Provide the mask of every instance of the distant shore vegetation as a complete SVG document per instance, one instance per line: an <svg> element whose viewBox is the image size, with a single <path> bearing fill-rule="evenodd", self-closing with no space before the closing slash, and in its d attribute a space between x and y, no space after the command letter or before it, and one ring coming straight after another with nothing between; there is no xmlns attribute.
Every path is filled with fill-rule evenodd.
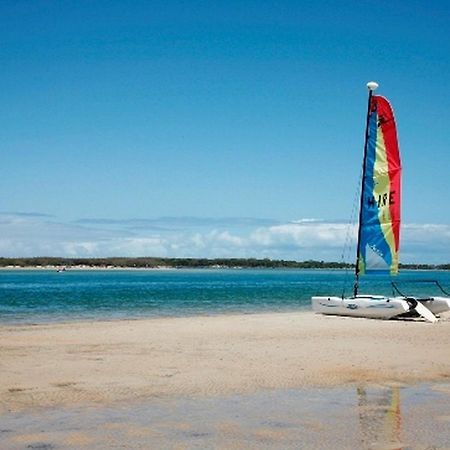
<svg viewBox="0 0 450 450"><path fill-rule="evenodd" d="M0 268L29 268L36 267L93 268L139 268L143 269L168 268L254 268L319 269L340 269L353 268L353 264L342 262L330 262L315 260L300 261L247 258L217 258L213 259L203 258L174 258L140 257L76 258L48 257L10 258L2 257L0 261ZM400 269L421 270L450 270L450 264L400 264Z"/></svg>

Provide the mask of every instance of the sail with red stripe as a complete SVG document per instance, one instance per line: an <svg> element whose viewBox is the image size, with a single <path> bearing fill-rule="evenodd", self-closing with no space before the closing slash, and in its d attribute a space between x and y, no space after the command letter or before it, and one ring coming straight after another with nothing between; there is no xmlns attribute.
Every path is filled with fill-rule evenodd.
<svg viewBox="0 0 450 450"><path fill-rule="evenodd" d="M357 273L362 274L371 271L381 271L394 275L398 273L398 267L400 232L401 180L401 165L395 120L392 108L388 101L383 97L373 95L370 100L368 122L368 136L366 152L365 169L363 178L359 245L358 250L358 262Z"/></svg>

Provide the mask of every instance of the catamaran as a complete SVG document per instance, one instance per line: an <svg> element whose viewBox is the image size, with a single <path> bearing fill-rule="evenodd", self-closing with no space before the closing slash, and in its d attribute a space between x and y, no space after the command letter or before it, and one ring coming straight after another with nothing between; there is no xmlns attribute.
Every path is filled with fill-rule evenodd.
<svg viewBox="0 0 450 450"><path fill-rule="evenodd" d="M450 296L435 296L423 298L403 295L390 296L359 294L359 279L363 274L375 271L394 275L398 273L400 234L401 163L395 120L391 105L386 98L373 94L379 85L375 82L368 82L367 86L369 91L360 201L357 249L353 295L349 297L341 296L312 296L312 307L315 312L326 314L385 319L407 315L418 315L430 322L438 321L437 315L450 309ZM438 282L438 286L446 294Z"/></svg>

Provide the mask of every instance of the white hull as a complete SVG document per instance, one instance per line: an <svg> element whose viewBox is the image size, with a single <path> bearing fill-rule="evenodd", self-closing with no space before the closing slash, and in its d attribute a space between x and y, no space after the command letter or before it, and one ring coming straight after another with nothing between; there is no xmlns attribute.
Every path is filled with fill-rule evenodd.
<svg viewBox="0 0 450 450"><path fill-rule="evenodd" d="M444 312L450 311L450 298L446 297L440 297L431 297L426 299L418 298L414 299L421 303L427 308L434 314L440 314Z"/></svg>
<svg viewBox="0 0 450 450"><path fill-rule="evenodd" d="M410 304L401 297L388 297L372 295L357 295L359 296L343 298L334 296L324 297L312 297L312 308L315 312L324 314L371 318L384 319L388 319L408 312L411 308Z"/></svg>

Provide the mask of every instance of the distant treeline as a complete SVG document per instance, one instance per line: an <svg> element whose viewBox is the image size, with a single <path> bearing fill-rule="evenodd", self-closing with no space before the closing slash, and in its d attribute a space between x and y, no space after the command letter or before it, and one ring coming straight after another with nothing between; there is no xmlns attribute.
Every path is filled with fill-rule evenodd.
<svg viewBox="0 0 450 450"><path fill-rule="evenodd" d="M0 267L45 267L49 266L60 267L78 267L105 268L109 267L120 268L156 268L160 267L175 268L215 268L219 267L230 268L289 268L312 269L335 269L352 268L353 264L338 262L329 262L313 260L302 261L262 259L248 258L218 258L214 259L200 258L167 258L145 257L132 258L124 257L94 258L71 258L49 257L33 257L31 258L0 258ZM450 264L433 265L425 264L401 264L400 268L406 269L427 270L450 270Z"/></svg>

